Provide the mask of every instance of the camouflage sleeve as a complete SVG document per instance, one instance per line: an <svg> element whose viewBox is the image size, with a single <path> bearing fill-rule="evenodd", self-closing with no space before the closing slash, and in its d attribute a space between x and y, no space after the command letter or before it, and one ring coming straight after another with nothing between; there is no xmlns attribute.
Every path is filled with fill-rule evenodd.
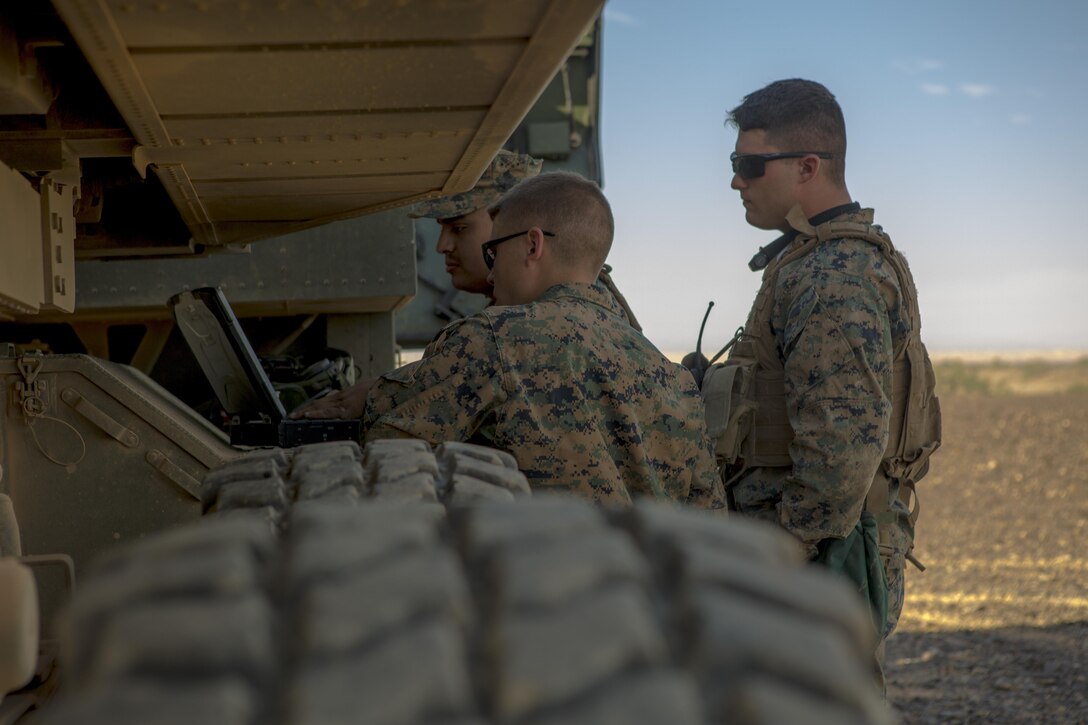
<svg viewBox="0 0 1088 725"><path fill-rule="evenodd" d="M722 480L712 454L709 439L700 452L699 459L693 462L691 484L685 503L693 507L711 510L726 516L727 509Z"/></svg>
<svg viewBox="0 0 1088 725"><path fill-rule="evenodd" d="M367 407L363 419L363 428L364 432L380 416L391 411L397 405L399 400L411 395L416 371L421 361L434 355L438 345L445 339L447 330L461 325L464 321L459 319L438 332L425 348L421 359L404 365L383 374L376 379L368 393Z"/></svg>
<svg viewBox="0 0 1088 725"><path fill-rule="evenodd" d="M363 419L365 441L387 438L419 438L434 444L449 440L469 441L507 395L502 365L489 323L482 317L472 317L449 326L428 348L427 355L408 369L402 368L381 378L369 394Z"/></svg>
<svg viewBox="0 0 1088 725"><path fill-rule="evenodd" d="M892 339L886 306L875 284L863 276L826 270L803 270L795 288L777 298L775 313L776 329L784 358L787 409L795 438L789 449L793 466L778 509L779 522L811 547L824 538L846 536L857 521L888 439L891 404L885 391L889 389L892 364Z"/></svg>
<svg viewBox="0 0 1088 725"><path fill-rule="evenodd" d="M376 379L368 393L367 406L364 412L363 422L364 428L371 424L380 416L391 411L398 397L410 389L417 369L422 361L415 361L383 374Z"/></svg>
<svg viewBox="0 0 1088 725"><path fill-rule="evenodd" d="M678 371L682 393L684 397L683 403L687 409L685 418L699 434L689 447L692 455L682 462L688 478L687 492L680 500L690 506L726 513L726 501L721 477L713 455L713 447L706 428L704 402L702 396L688 370L676 364L673 368Z"/></svg>

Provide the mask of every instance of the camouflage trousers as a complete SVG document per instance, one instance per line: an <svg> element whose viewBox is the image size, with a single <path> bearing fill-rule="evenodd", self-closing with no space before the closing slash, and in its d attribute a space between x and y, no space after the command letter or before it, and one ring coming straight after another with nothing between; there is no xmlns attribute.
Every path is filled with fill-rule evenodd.
<svg viewBox="0 0 1088 725"><path fill-rule="evenodd" d="M887 617L883 633L874 654L874 666L878 683L882 691L886 691L885 673L885 645L887 640L895 630L902 612L905 596L905 578L906 556L910 550L913 540L913 534L905 523L896 522L888 525L882 520L881 525L887 529L881 531L881 557L887 579Z"/></svg>
<svg viewBox="0 0 1088 725"><path fill-rule="evenodd" d="M886 565L885 569L888 577L887 608L887 618L884 632L874 652L874 672L878 686L886 696L885 659L885 648L887 640L895 629L901 614L904 602L905 580L905 572L903 566L893 568Z"/></svg>
<svg viewBox="0 0 1088 725"><path fill-rule="evenodd" d="M887 639L894 631L900 618L904 603L906 557L913 545L913 527L908 516L896 513L886 517L878 517L881 528L880 539L881 559L884 567L888 585L887 610L887 619L885 628L882 634L882 639Z"/></svg>
<svg viewBox="0 0 1088 725"><path fill-rule="evenodd" d="M889 564L884 567L888 578L887 620L882 639L886 640L895 630L903 608L905 588L905 567L900 563L897 567Z"/></svg>

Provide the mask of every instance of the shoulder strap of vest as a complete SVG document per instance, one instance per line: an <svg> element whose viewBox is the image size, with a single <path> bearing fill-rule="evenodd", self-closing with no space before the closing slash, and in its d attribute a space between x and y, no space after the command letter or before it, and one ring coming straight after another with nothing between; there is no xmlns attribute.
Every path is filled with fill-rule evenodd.
<svg viewBox="0 0 1088 725"><path fill-rule="evenodd" d="M612 270L611 266L606 264L602 268L599 274L598 279L610 292L623 311L626 318L631 327L637 331L642 333L642 328L626 300L610 276Z"/></svg>
<svg viewBox="0 0 1088 725"><path fill-rule="evenodd" d="M830 221L814 227L810 224L799 206L795 206L787 216L788 223L799 232L800 243L780 259L783 264L810 253L818 243L831 239L844 238L859 239L870 243L879 248L892 265L901 288L903 298L907 303L907 310L912 328L912 335L920 337L920 317L917 299L917 292L912 275L905 259L895 248L890 237L880 225L845 221Z"/></svg>
<svg viewBox="0 0 1088 725"><path fill-rule="evenodd" d="M865 223L833 220L814 226L808 221L799 205L792 208L787 217L787 222L798 232L800 237L812 237L819 242L837 238L853 238L862 239L880 247L885 250L893 249L890 238L879 225Z"/></svg>

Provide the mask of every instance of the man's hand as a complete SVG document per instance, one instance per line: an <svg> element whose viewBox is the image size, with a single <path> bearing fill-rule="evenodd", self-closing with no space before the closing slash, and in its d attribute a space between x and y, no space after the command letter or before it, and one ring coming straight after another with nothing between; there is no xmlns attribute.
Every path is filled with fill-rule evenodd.
<svg viewBox="0 0 1088 725"><path fill-rule="evenodd" d="M348 419L362 417L368 393L376 378L362 380L349 387L319 398L309 401L290 413L289 418L294 419Z"/></svg>

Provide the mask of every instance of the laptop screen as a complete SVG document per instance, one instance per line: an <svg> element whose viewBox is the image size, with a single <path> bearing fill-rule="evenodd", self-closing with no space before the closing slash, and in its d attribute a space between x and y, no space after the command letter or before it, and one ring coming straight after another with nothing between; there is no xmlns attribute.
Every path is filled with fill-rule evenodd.
<svg viewBox="0 0 1088 725"><path fill-rule="evenodd" d="M179 293L170 298L169 303L180 331L196 358L224 410L242 422L262 420L277 423L285 418L285 409L242 329L222 290L216 287L205 287Z"/></svg>

